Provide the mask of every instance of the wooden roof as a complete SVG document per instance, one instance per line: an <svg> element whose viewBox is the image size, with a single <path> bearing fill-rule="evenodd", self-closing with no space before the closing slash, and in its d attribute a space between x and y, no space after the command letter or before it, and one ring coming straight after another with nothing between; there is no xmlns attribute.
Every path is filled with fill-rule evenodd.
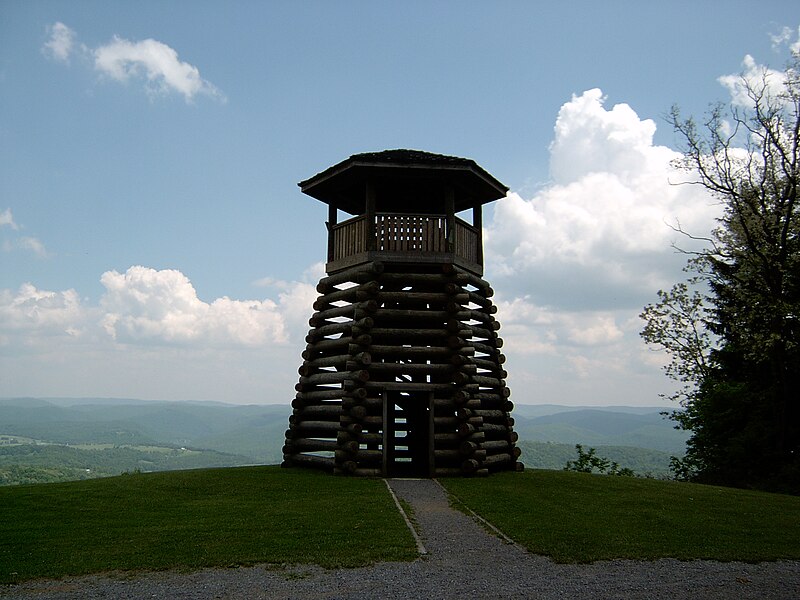
<svg viewBox="0 0 800 600"><path fill-rule="evenodd" d="M364 213L367 181L375 187L379 210L390 212L417 212L442 213L444 208L445 189L451 187L454 191L456 212L484 204L504 197L508 188L470 159L413 150L399 149L356 154L306 180L299 183L302 192L348 213L355 215Z"/></svg>

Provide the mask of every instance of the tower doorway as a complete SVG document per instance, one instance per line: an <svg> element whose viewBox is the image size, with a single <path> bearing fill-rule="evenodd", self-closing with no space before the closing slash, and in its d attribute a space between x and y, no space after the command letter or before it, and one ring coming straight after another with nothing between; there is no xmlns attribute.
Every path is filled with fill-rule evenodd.
<svg viewBox="0 0 800 600"><path fill-rule="evenodd" d="M386 391L383 398L385 431L384 436L383 471L390 477L432 477L433 452L432 423L432 394L423 392Z"/></svg>

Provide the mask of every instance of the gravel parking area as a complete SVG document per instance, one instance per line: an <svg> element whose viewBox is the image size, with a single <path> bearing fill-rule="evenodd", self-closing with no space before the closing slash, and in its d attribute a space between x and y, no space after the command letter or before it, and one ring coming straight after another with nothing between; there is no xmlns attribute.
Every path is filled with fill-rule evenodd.
<svg viewBox="0 0 800 600"><path fill-rule="evenodd" d="M13 586L0 586L0 597L64 600L169 598L174 599L374 599L393 598L413 599L498 598L563 599L800 599L800 561L789 561L755 564L665 560L649 562L624 560L599 562L589 565L559 565L490 534L473 519L449 507L446 494L437 482L430 480L388 480L396 496L412 505L421 540L428 553L411 563L383 563L358 569L326 570L311 566L282 566L268 565L231 569L209 569L187 574L168 572L129 574L108 574L51 581L35 581Z"/></svg>

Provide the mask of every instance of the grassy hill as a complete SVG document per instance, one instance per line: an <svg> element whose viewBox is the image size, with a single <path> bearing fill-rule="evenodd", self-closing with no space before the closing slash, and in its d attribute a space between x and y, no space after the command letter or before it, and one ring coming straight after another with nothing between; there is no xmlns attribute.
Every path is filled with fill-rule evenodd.
<svg viewBox="0 0 800 600"><path fill-rule="evenodd" d="M415 545L381 479L344 478L313 472L271 467L242 468L135 474L88 481L0 488L0 583L116 570L191 569L264 563L312 563L330 567L363 565L386 560L411 560L417 556ZM800 558L800 497L671 482L554 471L530 471L523 473L502 473L480 479L446 479L442 482L458 501L483 516L531 551L566 563L620 558L656 559L662 557L757 561Z"/></svg>
<svg viewBox="0 0 800 600"><path fill-rule="evenodd" d="M40 577L56 577L114 570L181 568L192 569L207 566L230 566L260 563L313 563L328 567L357 566L383 560L407 560L416 557L416 546L382 481L328 476L322 473L282 470L277 467L247 467L243 468L136 474L85 481L0 488L0 584ZM340 510L345 506L354 506L358 510Z"/></svg>
<svg viewBox="0 0 800 600"><path fill-rule="evenodd" d="M557 471L531 471L520 474L499 473L485 480L455 478L444 481L446 488L468 507L488 520L533 553L547 555L559 562L588 562L618 558L653 560L668 557L684 560L701 559L753 562L800 557L800 497L669 481Z"/></svg>

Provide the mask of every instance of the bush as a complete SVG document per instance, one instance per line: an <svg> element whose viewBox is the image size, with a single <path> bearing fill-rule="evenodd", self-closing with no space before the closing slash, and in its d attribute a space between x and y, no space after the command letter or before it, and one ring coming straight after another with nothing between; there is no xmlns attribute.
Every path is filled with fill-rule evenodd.
<svg viewBox="0 0 800 600"><path fill-rule="evenodd" d="M597 456L595 448L590 448L584 452L582 444L576 444L576 448L578 455L577 461L567 461L564 470L588 473L596 472L601 474L605 474L621 476L635 476L634 471L628 468L620 468L617 462L610 461L609 459Z"/></svg>

